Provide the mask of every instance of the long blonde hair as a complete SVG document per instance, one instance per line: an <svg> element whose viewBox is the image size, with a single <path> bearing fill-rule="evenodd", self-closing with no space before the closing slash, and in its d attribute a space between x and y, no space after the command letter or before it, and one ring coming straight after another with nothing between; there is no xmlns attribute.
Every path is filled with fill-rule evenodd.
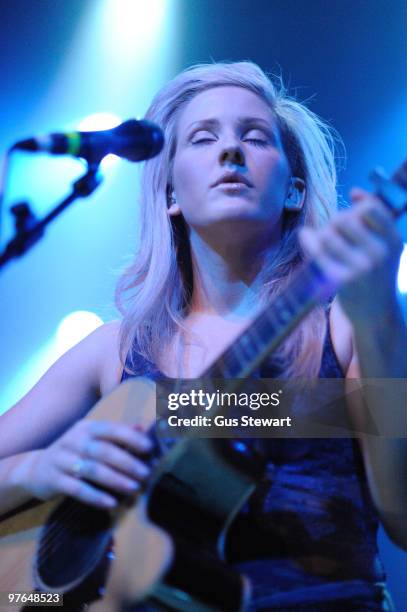
<svg viewBox="0 0 407 612"><path fill-rule="evenodd" d="M182 216L169 217L167 211L169 194L172 187L172 165L176 148L176 130L178 116L187 103L196 95L210 88L230 85L243 87L257 94L268 104L277 119L284 147L293 175L304 179L306 186L306 198L302 212L285 214L281 244L278 255L263 271L265 295L270 299L282 291L303 259L296 235L298 228L304 224L317 227L326 222L337 208L335 154L336 134L322 120L305 106L287 95L279 79L271 80L254 62L242 62L203 64L190 67L179 74L158 92L147 112L146 118L158 124L164 130L165 144L161 154L146 162L142 171L140 204L141 208L140 244L134 260L119 279L116 291L116 303L123 317L120 338L120 354L127 371L133 373L138 353L157 364L161 351L183 327L183 320L187 314L193 287L193 278L188 233ZM285 342L273 358L283 368L285 376L316 376L319 370L326 323L324 307L315 309Z"/></svg>

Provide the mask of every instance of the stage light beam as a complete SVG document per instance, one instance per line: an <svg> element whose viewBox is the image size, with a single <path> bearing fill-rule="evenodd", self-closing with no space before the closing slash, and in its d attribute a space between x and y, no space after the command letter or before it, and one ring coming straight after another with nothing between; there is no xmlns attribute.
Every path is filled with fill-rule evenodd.
<svg viewBox="0 0 407 612"><path fill-rule="evenodd" d="M0 391L0 415L11 407L23 396L27 393L60 356L88 335L103 323L102 319L94 313L86 311L75 311L66 316L60 323L55 333L50 336L20 367L17 373L9 379L8 384Z"/></svg>
<svg viewBox="0 0 407 612"><path fill-rule="evenodd" d="M398 288L401 293L407 293L407 245L405 245L401 256L399 269L398 274Z"/></svg>

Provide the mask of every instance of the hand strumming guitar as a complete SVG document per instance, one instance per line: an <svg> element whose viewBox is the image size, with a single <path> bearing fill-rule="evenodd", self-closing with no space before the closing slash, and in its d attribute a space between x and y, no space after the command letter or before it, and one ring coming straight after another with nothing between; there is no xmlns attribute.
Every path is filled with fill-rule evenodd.
<svg viewBox="0 0 407 612"><path fill-rule="evenodd" d="M60 494L67 495L90 505L105 508L112 508L118 504L114 494L134 495L140 490L141 484L149 474L150 470L136 455L147 454L151 448L151 443L148 437L140 431L136 431L127 425L108 421L92 421L80 420L48 447L31 453L29 463L26 467L24 482L25 487L33 496L47 501Z"/></svg>

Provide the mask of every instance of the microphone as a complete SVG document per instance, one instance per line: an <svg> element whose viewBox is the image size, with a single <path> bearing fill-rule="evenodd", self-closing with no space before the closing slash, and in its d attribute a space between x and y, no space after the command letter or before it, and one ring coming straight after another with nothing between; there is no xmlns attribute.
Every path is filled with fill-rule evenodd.
<svg viewBox="0 0 407 612"><path fill-rule="evenodd" d="M98 163L108 154L113 154L133 162L145 160L155 156L161 151L164 143L163 131L151 121L130 119L111 129L98 131L54 133L38 138L30 138L19 141L12 146L10 151L18 150L34 152L46 152L56 155L62 155L66 154L86 159L89 163Z"/></svg>

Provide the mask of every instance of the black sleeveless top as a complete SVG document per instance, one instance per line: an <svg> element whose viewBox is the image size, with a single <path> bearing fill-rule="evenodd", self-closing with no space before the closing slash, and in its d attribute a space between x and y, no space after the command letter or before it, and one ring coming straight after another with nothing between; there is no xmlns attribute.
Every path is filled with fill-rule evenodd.
<svg viewBox="0 0 407 612"><path fill-rule="evenodd" d="M385 588L385 575L378 555L377 540L378 518L370 496L358 441L350 438L312 439L269 439L268 460L263 479L230 528L227 549L228 560L250 579L252 586L252 602L250 610L277 610L281 612L308 612L381 611L393 609L390 597ZM343 372L335 354L328 328L318 377L325 378L343 378ZM134 376L145 376L154 380L166 378L153 364L139 356ZM265 366L253 375L269 378L275 374ZM125 371L122 380L130 377Z"/></svg>

